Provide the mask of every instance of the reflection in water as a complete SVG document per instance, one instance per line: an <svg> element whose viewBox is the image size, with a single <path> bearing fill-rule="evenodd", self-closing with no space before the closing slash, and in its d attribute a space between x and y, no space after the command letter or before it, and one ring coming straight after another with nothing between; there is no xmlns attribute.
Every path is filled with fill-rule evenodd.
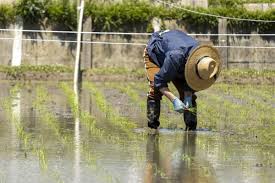
<svg viewBox="0 0 275 183"><path fill-rule="evenodd" d="M190 132L192 133L185 133L183 136L182 150L180 158L181 158L180 162L180 166L178 168L177 179L183 182L185 181L195 183L195 182L199 182L197 178L199 175L199 173L197 169L193 167L193 165L192 158L195 157L196 151L196 137L197 135L198 134Z"/></svg>
<svg viewBox="0 0 275 183"><path fill-rule="evenodd" d="M21 118L20 111L21 113L21 95L19 90L14 96L14 97L12 100L11 111L12 109L12 117L20 122ZM17 183L17 174L18 170L17 159L17 153L12 153L11 161L10 166L10 176L8 176L12 179L10 181L13 183ZM11 145L12 149L17 149L19 144L19 140L18 138L17 131L16 127L14 123L10 123L11 125Z"/></svg>
<svg viewBox="0 0 275 183"><path fill-rule="evenodd" d="M102 143L94 140L98 138L85 139L91 135L88 135L84 125L80 132L80 123L79 118L75 118L73 126L74 130L72 133L71 118L64 111L58 119L56 127L60 127L60 134L55 137L53 128L43 123L43 113L37 115L33 115L37 110L35 107L31 113L26 113L32 105L32 97L24 87L18 92L13 94L12 108L11 108L13 116L18 119L23 119L21 124L27 132L31 135L33 142L41 140L34 138L47 135L51 138L43 138L49 157L49 167L54 168L64 181L76 183L85 182L94 182L98 178L105 180L104 175L111 175L118 178L122 182L135 182L158 183L167 182L208 183L217 182L225 183L238 182L275 182L274 169L275 160L274 155L275 150L272 144L268 146L260 144L261 140L245 139L241 136L234 135L226 136L222 133L216 132L204 132L188 133L180 131L160 131L160 134L152 135L148 135L146 140L129 142L129 147L125 145ZM37 157L31 155L25 158L22 149L19 145L24 143L19 138L14 123L5 123L1 121L1 131L5 132L1 135L0 143L9 146L5 148L0 147L0 182L13 183L38 182L42 183L47 182L52 182L51 171L41 174L37 165ZM67 106L67 97L60 91L58 87L50 85L51 92L49 97L53 97L54 104L48 102L45 107L54 115L56 110L61 111ZM90 159L86 158L83 150L84 144L81 144L81 140L85 141L94 154L98 156L100 178L94 173L93 173L88 165ZM73 144L73 148L66 148L64 154L60 145L60 136L64 138L68 131L69 130L70 137L74 137ZM112 132L113 128L104 124L103 118L96 118L99 125L108 133L117 135ZM96 107L95 103L89 102L80 104L88 110ZM80 93L81 101L90 101L91 96ZM2 91L0 94L1 99L11 97ZM93 110L93 115L101 116L97 110ZM144 165L144 155L146 151L146 168ZM4 109L0 109L0 114L4 113ZM8 89L11 85L1 87ZM137 155L130 152L137 152ZM5 119L4 114L1 119ZM133 165L129 168L129 164Z"/></svg>
<svg viewBox="0 0 275 183"><path fill-rule="evenodd" d="M157 134L148 134L146 150L146 154L147 160L145 170L145 178L144 182L147 183L155 183L160 182L160 175L158 170L159 170L160 165L159 146L159 135Z"/></svg>
<svg viewBox="0 0 275 183"><path fill-rule="evenodd" d="M80 183L80 157L81 159L80 150L80 124L79 113L77 113L75 117L74 135L74 169L74 183ZM75 93L75 103L77 107L78 110L79 108L79 91L78 89Z"/></svg>
<svg viewBox="0 0 275 183"><path fill-rule="evenodd" d="M197 183L204 182L215 182L215 180L209 173L209 163L203 159L197 159L198 153L195 151L197 150L196 143L197 134L193 132L187 132L181 135L182 140L179 142L174 141L167 145L164 143L167 139L164 140L160 138L159 134L152 135L148 135L146 148L147 158L144 176L144 182L149 183L168 182L166 181L179 182ZM178 146L178 148L172 149L169 148L173 146ZM159 149L161 145L161 150Z"/></svg>

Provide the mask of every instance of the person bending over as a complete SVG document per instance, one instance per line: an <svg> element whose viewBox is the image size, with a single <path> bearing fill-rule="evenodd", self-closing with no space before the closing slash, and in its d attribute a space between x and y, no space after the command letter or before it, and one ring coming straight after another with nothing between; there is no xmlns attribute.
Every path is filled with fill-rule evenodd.
<svg viewBox="0 0 275 183"><path fill-rule="evenodd" d="M186 130L195 130L197 125L197 117L196 108L197 108L195 91L197 92L208 88L216 81L221 70L222 63L218 51L210 45L200 45L198 41L189 36L185 33L179 30L166 30L153 33L144 51L144 61L148 82L149 80L149 91L147 95L147 109L148 127L150 128L157 129L160 124L159 120L160 114L160 102L164 94L172 103L175 111L183 114L184 121L186 126ZM177 97L168 89L168 82L172 82L175 86L179 93L179 98Z"/></svg>

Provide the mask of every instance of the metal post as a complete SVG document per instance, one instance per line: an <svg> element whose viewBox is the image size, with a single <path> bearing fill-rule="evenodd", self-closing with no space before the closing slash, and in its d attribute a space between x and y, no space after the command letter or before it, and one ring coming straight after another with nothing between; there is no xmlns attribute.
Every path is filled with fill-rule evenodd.
<svg viewBox="0 0 275 183"><path fill-rule="evenodd" d="M76 55L75 62L74 80L74 91L76 95L78 91L79 72L80 62L80 58L81 42L81 37L83 17L84 9L84 0L81 0L80 8L79 6L78 9L80 10L78 26L77 41Z"/></svg>
<svg viewBox="0 0 275 183"><path fill-rule="evenodd" d="M75 119L75 132L74 136L75 148L75 154L74 173L75 173L74 177L74 181L75 183L80 182L80 156L80 130L79 109L79 95L78 84L79 80L80 60L81 43L82 33L82 25L83 21L84 5L84 0L81 0L80 6L78 8L80 11L78 18L79 18L78 26L77 41L76 55L75 62L74 81L75 105L76 103L77 107L77 113Z"/></svg>

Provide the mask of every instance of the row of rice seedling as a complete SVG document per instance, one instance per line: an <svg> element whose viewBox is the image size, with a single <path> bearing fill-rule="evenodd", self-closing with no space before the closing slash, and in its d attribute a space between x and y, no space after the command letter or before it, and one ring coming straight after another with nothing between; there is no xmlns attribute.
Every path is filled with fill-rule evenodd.
<svg viewBox="0 0 275 183"><path fill-rule="evenodd" d="M198 121L199 121L198 125L202 127L208 127L214 129L217 127L222 129L223 122L221 122L225 120L229 121L228 115L224 114L227 110L223 111L219 110L218 111L214 108L220 106L220 104L215 104L213 100L212 103L209 99L208 93L212 93L214 92L217 97L224 96L230 94L230 92L234 94L234 96L237 95L239 99L247 100L248 102L246 107L244 109L246 110L241 110L242 115L231 115L232 122L228 123L228 126L232 125L236 122L242 120L240 119L233 119L236 118L241 118L245 122L247 118L254 119L255 122L255 117L247 114L258 114L257 119L260 115L261 117L259 118L263 120L267 118L270 121L274 121L274 116L270 115L267 117L267 113L261 112L262 111L268 112L270 114L274 113L274 108L269 105L269 106L265 103L257 102L257 97L250 95L246 95L247 90L251 90L256 91L261 94L264 93L265 98L272 98L272 95L274 95L274 89L271 87L262 87L256 86L257 90L253 90L252 88L245 86L241 86L237 85L231 86L227 84L218 84L213 87L207 90L198 93L198 100L197 98L198 106ZM147 88L146 84L141 83L137 84L138 83L129 83L129 86L132 86L144 92ZM229 102L221 105L234 105L234 103L228 100ZM258 110L251 111L251 107L253 108L257 108ZM172 86L172 90L175 91L175 90ZM254 85L250 87L255 87ZM247 116L246 118L243 117Z"/></svg>
<svg viewBox="0 0 275 183"><path fill-rule="evenodd" d="M213 120L217 121L217 126L219 122L224 125L222 128L228 131L233 129L237 133L248 134L254 137L258 134L260 138L270 141L272 139L267 135L271 133L270 128L264 128L264 123L270 123L275 118L270 115L266 115L265 111L258 111L258 109L249 105L237 104L233 103L231 99L225 99L224 95L223 97L211 92L206 93L201 93L206 103L207 101L207 106L203 106L206 108L200 108L200 110L207 110L207 108L211 108L212 112L208 114ZM215 115L217 116L212 116Z"/></svg>
<svg viewBox="0 0 275 183"><path fill-rule="evenodd" d="M20 121L20 117L17 115L13 113L13 104L12 100L16 97L17 93L20 92L20 86L16 85L10 90L10 94L9 97L2 99L0 104L4 110L7 120L11 122L14 126L16 130L17 136L21 139L24 144L25 156L27 155L27 151L30 150L38 159L41 170L46 171L48 167L47 159L44 145L43 144L43 137L40 136L40 139L37 140L31 139L31 134L26 131L22 121Z"/></svg>
<svg viewBox="0 0 275 183"><path fill-rule="evenodd" d="M37 110L41 117L40 120L43 124L47 124L47 126L51 128L58 139L58 140L64 144L71 144L73 141L73 137L70 135L69 135L62 133L61 134L62 130L60 127L58 119L56 118L54 114L50 112L46 106L51 99L49 93L45 92L46 90L46 88L42 86L38 86L36 89L36 96L34 101L33 102L33 108Z"/></svg>
<svg viewBox="0 0 275 183"><path fill-rule="evenodd" d="M62 130L58 124L58 120L55 115L46 108L47 103L49 103L51 99L50 95L46 91L46 89L40 86L37 90L38 90L38 94L35 102L34 103L37 109L39 109L40 115L44 118L43 122L49 125L49 126L54 132L62 144L69 147L72 145L74 138L73 134L66 134L62 133L61 134ZM100 155L94 152L93 153L91 149L89 149L85 143L81 143L80 146L80 153L84 155L86 162L89 166L91 168L96 171L100 172L103 175L98 176L98 177L106 182L119 182L118 179L109 172L103 167L99 164L98 160L100 157ZM74 111L74 114L78 114L77 113L78 106L74 105L76 107L75 108L71 110ZM81 119L92 120L93 122L93 119L85 118L88 116L85 116ZM71 101L71 102L76 100L68 100ZM43 117L46 116L46 118Z"/></svg>
<svg viewBox="0 0 275 183"><path fill-rule="evenodd" d="M233 85L232 87L225 86L221 86L219 89L224 92L235 98L244 102L245 103L243 105L247 108L251 110L254 109L254 115L253 113L255 119L258 119L258 123L254 126L261 130L261 132L259 131L256 133L262 133L262 131L269 132L267 131L273 132L271 131L275 132L274 122L275 122L275 112L275 108L271 105L270 105L269 101L264 101L259 98L256 96L249 95L246 91L242 90L243 87L241 87ZM252 88L248 86L244 87L250 90L252 90Z"/></svg>
<svg viewBox="0 0 275 183"><path fill-rule="evenodd" d="M6 181L6 177L5 173L0 170L0 183L5 183Z"/></svg>
<svg viewBox="0 0 275 183"><path fill-rule="evenodd" d="M146 98L143 98L138 90L143 90L143 88L145 92L145 87L140 83L104 83L104 87L116 89L123 93L125 93L130 99L133 103L137 104L141 109L140 111L144 113L140 114L141 115L146 115L145 110L146 112ZM154 172L154 176L158 176L163 179L167 179L169 178L164 169L156 162L151 162L151 159L148 163L148 160L145 168L147 172L148 171ZM169 150L166 145L162 143L158 146L159 140L159 135L153 135L149 134L146 140L153 139L154 142L153 142L152 146L157 146L157 149L154 149L152 153L151 151L150 154L153 153L159 153L160 149L162 149L161 151L166 155L170 154ZM171 121L171 119L166 116L165 116L161 118L160 118L162 126L167 127L171 126L176 121ZM164 103L168 103L168 101L164 101ZM164 124L166 120L168 123ZM182 133L180 137L182 138ZM184 161L184 159L181 160Z"/></svg>
<svg viewBox="0 0 275 183"><path fill-rule="evenodd" d="M122 130L127 137L133 140L133 139L137 139L137 138L141 140L142 136L137 136L137 135L133 133L134 128L136 128L136 123L127 118L122 116L116 112L113 108L108 102L103 94L93 83L89 83L85 82L84 84L84 88L88 89L92 96L94 96L96 103L98 107L102 113L106 114L106 117L111 124L116 127L120 130Z"/></svg>
<svg viewBox="0 0 275 183"><path fill-rule="evenodd" d="M144 83L129 83L125 84L121 83L107 83L106 86L117 89L118 90L123 93L127 94L132 102L136 104L141 109L142 115L146 116L146 107L147 109L146 102L146 97L142 97L139 93L142 91L146 93L147 88L149 87L142 84ZM165 107L169 110L165 111L163 108L160 116L161 126L161 127L166 128L176 128L179 126L183 128L183 120L180 120L181 123L177 123L179 118L178 114L174 113L175 115L172 117L167 115L167 114L172 112L173 111L171 103L166 97L163 97L162 104L166 104L166 106Z"/></svg>
<svg viewBox="0 0 275 183"><path fill-rule="evenodd" d="M106 99L101 92L96 86L87 84L89 85L88 86L86 85L87 88L91 89L92 86L92 91L96 91L97 92L96 94L98 98L96 98L97 102L97 104L102 105L98 107L104 112L107 110L108 110L111 117L115 117L113 118L108 118L112 120L120 119L127 120L129 119L125 119L111 109ZM132 143L131 146L131 150L132 148L135 157L138 161L140 163L144 162L144 156L138 153L140 148L137 143ZM159 169L157 165L153 164L152 165L154 171L161 175L162 179L166 177L164 172ZM144 139L144 133L142 133L141 136L142 136L141 139L138 137L136 138L142 140ZM133 136L129 134L134 132L130 132L127 134L130 136L128 137L133 137ZM133 91L134 96L137 96L135 91L134 93ZM112 123L116 123L116 121L112 121ZM73 95L72 91L71 90L71 95ZM111 133L110 135L112 136L113 134ZM107 85L110 86L110 83ZM107 108L108 106L110 108L108 109ZM126 139L129 140L129 139L130 138ZM64 89L64 84L63 87ZM69 92L64 92L67 93ZM65 90L67 90L66 88ZM133 121L132 123L134 123Z"/></svg>
<svg viewBox="0 0 275 183"><path fill-rule="evenodd" d="M233 85L237 88L241 90L248 95L253 96L256 98L262 99L264 101L268 103L269 102L274 104L275 102L275 92L274 85L256 85L258 86L252 85Z"/></svg>
<svg viewBox="0 0 275 183"><path fill-rule="evenodd" d="M242 106L250 110L254 109L255 113L254 114L256 119L260 119L258 125L266 125L270 124L275 121L275 116L271 114L273 114L275 113L275 109L273 106L269 105L268 101L261 101L257 96L253 96L246 93L246 91L242 90L243 87L235 86L237 85L229 86L221 85L220 87L219 85L218 91L221 91L226 94L230 96L233 96L235 100L236 99L240 101L242 101ZM253 89L248 86L244 87L246 88L248 88L252 90Z"/></svg>
<svg viewBox="0 0 275 183"><path fill-rule="evenodd" d="M76 98L75 94L69 84L65 83L60 83L59 87L64 93L66 97L70 107L72 110L75 118L79 118L81 123L84 125L85 125L85 129L87 129L89 133L98 139L107 143L120 144L124 142L118 135L108 132L104 131L106 130L102 128L98 128L96 124L97 124L97 119L88 112L87 111L79 110L80 109L79 104L76 103Z"/></svg>
<svg viewBox="0 0 275 183"><path fill-rule="evenodd" d="M267 93L268 90L263 90L255 89L254 86L250 85L233 85L219 84L218 86L217 84L215 88L217 92L218 91L223 92L223 93L236 98L241 101L243 101L248 104L246 105L251 105L252 107L256 107L262 109L263 107L266 111L266 108L272 108L271 103L269 103L275 101L275 99L273 99L272 95L267 95L266 97L268 98L264 99L262 98L262 94L260 93ZM256 93L253 91L257 90L257 92Z"/></svg>

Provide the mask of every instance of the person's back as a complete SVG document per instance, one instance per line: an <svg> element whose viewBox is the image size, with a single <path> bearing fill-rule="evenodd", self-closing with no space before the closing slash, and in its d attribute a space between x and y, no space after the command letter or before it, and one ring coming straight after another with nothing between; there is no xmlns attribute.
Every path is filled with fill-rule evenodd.
<svg viewBox="0 0 275 183"><path fill-rule="evenodd" d="M198 41L197 41L183 32L178 30L168 30L164 31L161 31L153 33L151 38L148 43L147 48L149 56L151 57L156 64L160 67L163 65L166 54L174 50L179 50L183 53L183 57L188 57L188 55L192 49L198 46Z"/></svg>

